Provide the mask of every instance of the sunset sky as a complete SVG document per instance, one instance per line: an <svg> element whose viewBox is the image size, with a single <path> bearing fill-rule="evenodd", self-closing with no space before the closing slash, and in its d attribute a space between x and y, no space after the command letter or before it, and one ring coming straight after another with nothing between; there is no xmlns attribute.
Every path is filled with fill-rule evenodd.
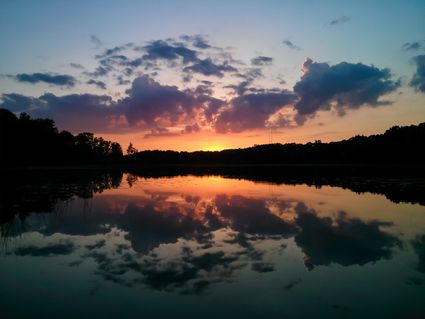
<svg viewBox="0 0 425 319"><path fill-rule="evenodd" d="M120 143L124 150L131 141L137 149L211 150L252 146L256 144L340 140L354 135L383 133L390 126L417 124L425 121L425 1L230 1L14 1L2 0L0 6L0 108L6 108L16 113L26 112L35 117L46 117L54 119L59 130L67 130L76 133L87 131Z"/></svg>

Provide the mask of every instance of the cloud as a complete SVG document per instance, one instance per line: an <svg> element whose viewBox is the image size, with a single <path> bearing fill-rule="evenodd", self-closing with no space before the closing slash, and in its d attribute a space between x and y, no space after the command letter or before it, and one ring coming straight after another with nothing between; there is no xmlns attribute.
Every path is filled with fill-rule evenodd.
<svg viewBox="0 0 425 319"><path fill-rule="evenodd" d="M61 129L67 129L75 132L88 131L105 131L108 127L108 117L114 114L111 108L112 102L112 97L105 95L81 94L73 94L61 96L57 96L51 93L46 93L37 98L33 97L28 97L18 94L2 94L2 100L1 107L6 108L14 112L27 112L32 116L38 118L52 118Z"/></svg>
<svg viewBox="0 0 425 319"><path fill-rule="evenodd" d="M296 45L292 42L289 40L284 40L283 43L284 44L289 48L297 51L300 51L301 49L300 47Z"/></svg>
<svg viewBox="0 0 425 319"><path fill-rule="evenodd" d="M29 97L18 94L3 94L0 107L6 108L14 112L26 112L35 117L46 117L54 119L60 128L78 132L82 131L111 132L174 126L173 125L193 123L196 119L197 114L202 113L202 109L209 110L211 117L214 110L218 110L219 100L205 95L180 90L174 86L162 85L145 75L134 80L130 89L126 91L127 96L114 102L111 96L105 95L83 94L74 94L59 96L49 93L43 95L37 98Z"/></svg>
<svg viewBox="0 0 425 319"><path fill-rule="evenodd" d="M359 219L347 217L346 213L340 212L337 218L333 219L329 217L319 217L312 211L300 206L298 209L298 216L295 223L300 227L301 231L295 236L295 241L306 255L305 262L306 267L310 270L319 265L328 265L331 263L337 263L343 266L356 265L354 264L363 265L370 262L375 262L381 259L389 259L392 255L392 248L400 244L400 241L394 236L381 231L381 227L386 226L390 226L391 224L378 221L365 222Z"/></svg>
<svg viewBox="0 0 425 319"><path fill-rule="evenodd" d="M74 68L77 69L84 69L84 66L78 63L71 62L69 65Z"/></svg>
<svg viewBox="0 0 425 319"><path fill-rule="evenodd" d="M294 290L293 289L294 287L302 283L302 279L300 277L294 280L292 280L285 285L284 284L284 289L288 291Z"/></svg>
<svg viewBox="0 0 425 319"><path fill-rule="evenodd" d="M186 46L186 43L178 42L171 39L165 40L157 40L149 42L143 46L137 46L133 43L129 43L119 46L106 49L102 54L96 55L99 64L94 72L86 74L95 77L106 76L109 72L114 70L127 75L131 75L136 68L142 67L146 70L160 70L159 62L165 61L168 67L173 68L180 67L181 64L185 65L199 61L198 52ZM190 44L197 48L209 48L203 36L182 36ZM134 56L134 52L137 52L138 56ZM143 55L139 54L143 51Z"/></svg>
<svg viewBox="0 0 425 319"><path fill-rule="evenodd" d="M214 119L212 118L217 115L220 109L221 109L227 105L227 102L223 100L209 96L205 95L197 96L198 102L204 106L203 110L203 114L208 122L210 122Z"/></svg>
<svg viewBox="0 0 425 319"><path fill-rule="evenodd" d="M403 44L402 49L405 51L415 51L419 50L422 46L421 43L417 42L407 42Z"/></svg>
<svg viewBox="0 0 425 319"><path fill-rule="evenodd" d="M270 263L260 262L256 262L252 264L251 269L256 272L261 273L271 272L275 270L274 265Z"/></svg>
<svg viewBox="0 0 425 319"><path fill-rule="evenodd" d="M144 135L144 138L161 137L165 137L176 136L180 135L176 132L170 132L167 128L161 127L158 127L150 129L150 132Z"/></svg>
<svg viewBox="0 0 425 319"><path fill-rule="evenodd" d="M95 70L94 72L87 72L86 74L90 76L97 77L95 78L100 77L108 75L109 72L113 70L113 68L108 65L109 66L98 66Z"/></svg>
<svg viewBox="0 0 425 319"><path fill-rule="evenodd" d="M238 77L244 79L244 80L237 84L230 84L223 87L224 88L228 88L233 90L237 95L241 95L247 92L248 91L253 92L257 92L258 88L252 86L255 80L263 77L263 74L261 68L250 68L245 71L245 73L240 73L234 74Z"/></svg>
<svg viewBox="0 0 425 319"><path fill-rule="evenodd" d="M414 250L418 257L418 264L416 268L419 272L424 273L425 273L425 234L421 234L423 235L418 235L415 239L411 241L412 247L413 245Z"/></svg>
<svg viewBox="0 0 425 319"><path fill-rule="evenodd" d="M122 75L118 75L116 78L117 82L117 85L127 85L131 83L131 81L127 79L125 79Z"/></svg>
<svg viewBox="0 0 425 319"><path fill-rule="evenodd" d="M251 64L255 66L269 65L273 62L273 58L272 57L264 56L258 56L252 59L251 60Z"/></svg>
<svg viewBox="0 0 425 319"><path fill-rule="evenodd" d="M250 81L243 81L237 84L230 84L223 87L224 88L232 89L236 95L242 95L245 93L250 89L247 87L253 83Z"/></svg>
<svg viewBox="0 0 425 319"><path fill-rule="evenodd" d="M137 68L143 68L145 72L152 71L162 71L166 68L171 69L182 74L183 82L190 82L197 75L223 77L226 72L236 72L239 70L232 64L240 62L233 59L231 54L225 49L218 47L212 47L203 35L183 35L179 39L184 41L177 41L176 39L156 40L148 42L142 46L137 46L133 43L113 47L105 50L102 54L96 55L98 62L96 69L92 72L85 72L85 75L96 78L108 76L113 71L115 77L124 75L129 76L133 74Z"/></svg>
<svg viewBox="0 0 425 319"><path fill-rule="evenodd" d="M96 58L105 58L103 57L113 56L117 54L122 51L125 47L126 46L114 46L116 47L110 48L105 50L103 54L99 55L96 55Z"/></svg>
<svg viewBox="0 0 425 319"><path fill-rule="evenodd" d="M97 48L101 47L103 44L103 43L97 36L93 35L91 35L90 38L90 40L95 46Z"/></svg>
<svg viewBox="0 0 425 319"><path fill-rule="evenodd" d="M14 252L14 254L20 256L26 256L47 257L61 255L68 255L74 252L76 248L72 242L68 241L53 243L43 247L31 246L17 248Z"/></svg>
<svg viewBox="0 0 425 319"><path fill-rule="evenodd" d="M237 69L226 62L219 64L214 63L210 57L205 59L200 59L191 65L187 67L185 67L183 71L193 73L198 73L207 76L212 76L223 77L225 72L237 72Z"/></svg>
<svg viewBox="0 0 425 319"><path fill-rule="evenodd" d="M131 87L127 92L128 96L117 102L120 108L123 110L130 125L141 124L154 127L172 125L182 123L186 120L190 120L195 117L196 110L201 108L196 98L191 94L186 92L180 91L177 87L173 86L162 85L147 76L142 76L134 80Z"/></svg>
<svg viewBox="0 0 425 319"><path fill-rule="evenodd" d="M415 88L416 91L420 92L425 93L425 55L419 55L413 58L413 60L416 65L416 71L413 76L409 84L411 87Z"/></svg>
<svg viewBox="0 0 425 319"><path fill-rule="evenodd" d="M195 89L195 93L199 94L212 95L213 93L212 84L206 84L205 83L198 85ZM204 82L208 82L210 81L206 81Z"/></svg>
<svg viewBox="0 0 425 319"><path fill-rule="evenodd" d="M190 125L186 125L184 129L181 133L187 133L191 134L189 133L199 132L201 129L197 123Z"/></svg>
<svg viewBox="0 0 425 319"><path fill-rule="evenodd" d="M38 98L32 97L28 97L20 94L14 93L4 94L3 93L1 107L9 110L13 112L27 112L34 109L40 109L44 107L45 103Z"/></svg>
<svg viewBox="0 0 425 319"><path fill-rule="evenodd" d="M33 84L41 82L47 83L52 85L72 87L75 86L76 80L73 76L69 75L64 75L49 73L34 73L32 74L23 73L17 74L14 78L20 82L25 82Z"/></svg>
<svg viewBox="0 0 425 319"><path fill-rule="evenodd" d="M103 240L98 240L94 243L96 244L89 245L85 245L85 248L89 250L92 250L102 248L104 245L105 247L106 240L102 239Z"/></svg>
<svg viewBox="0 0 425 319"><path fill-rule="evenodd" d="M133 72L133 69L141 65L141 59L139 58L132 59L122 53L122 51L128 50L128 49L133 47L135 45L132 43L128 43L120 46L116 46L112 48L105 49L103 53L95 56L99 64L96 69L92 72L85 72L85 74L94 77L98 77L107 76L110 72L114 70L124 74L129 75ZM119 70L116 68L122 68Z"/></svg>
<svg viewBox="0 0 425 319"><path fill-rule="evenodd" d="M327 24L330 26L332 26L342 24L350 21L351 19L351 17L347 16L342 16L340 17L332 20Z"/></svg>
<svg viewBox="0 0 425 319"><path fill-rule="evenodd" d="M255 79L262 78L263 76L262 69L260 68L248 68L250 69L246 69L244 73L239 73L235 74L236 76L241 78L244 79L249 82L253 82Z"/></svg>
<svg viewBox="0 0 425 319"><path fill-rule="evenodd" d="M198 59L196 51L188 48L183 45L174 45L162 40L157 40L151 42L147 45L142 48L147 52L142 58L144 60L157 60L161 59L171 61L181 58L184 64L197 61Z"/></svg>
<svg viewBox="0 0 425 319"><path fill-rule="evenodd" d="M293 103L295 97L293 93L289 91L284 90L278 93L273 92L257 93L252 93L239 96L230 101L230 107L219 113L216 121L214 124L215 130L220 133L235 132L240 132L251 129L264 128L267 126L267 121L269 117L284 107Z"/></svg>
<svg viewBox="0 0 425 319"><path fill-rule="evenodd" d="M86 82L86 83L92 85L93 85L101 89L106 89L106 85L105 83L101 81L98 81L91 79Z"/></svg>
<svg viewBox="0 0 425 319"><path fill-rule="evenodd" d="M215 204L225 224L229 226L234 230L244 233L263 235L278 235L284 238L292 236L296 231L295 227L272 213L266 205L266 200L258 199L237 195L232 196L222 195L217 195L215 199Z"/></svg>
<svg viewBox="0 0 425 319"><path fill-rule="evenodd" d="M94 130L98 133L145 130L146 136L194 132L190 127L195 123L200 129L212 128L221 133L275 127L284 127L300 125L319 111L334 110L341 116L348 109L365 105L376 106L390 103L379 98L395 90L400 84L392 80L389 70L358 64L344 62L334 65L307 60L303 66L305 73L291 91L271 86L264 80L263 67L274 62L271 56L255 55L247 65L233 59L230 48L212 47L202 35L184 35L177 39L153 40L140 47L130 43L107 48L96 56L97 65L90 71L84 70L80 73L85 77L82 82L104 90L108 82L131 86L125 93L118 92L114 95L74 94L60 96L45 94L37 98L16 94L4 94L0 105L19 111L27 111L33 116L54 118L59 127L77 132L83 130ZM76 81L73 76L35 73L31 74L18 74L15 78L32 83L43 81L52 84L74 86ZM163 78L163 72L168 76L166 67L183 76L183 88L157 83L153 77ZM288 39L283 43L295 51L301 49ZM281 75L270 79L278 86L277 81L283 82ZM216 98L214 94L232 93L225 97ZM417 75L410 85L418 87ZM71 62L72 67L80 69L84 66ZM217 77L214 82L205 81L206 77ZM160 132L164 127L169 132Z"/></svg>
<svg viewBox="0 0 425 319"><path fill-rule="evenodd" d="M344 62L334 65L330 65L327 63L317 63L308 58L303 65L304 74L299 82L296 83L293 89L298 96L299 100L294 107L298 114L301 121L305 120L305 116L314 116L315 112L322 110L336 109L340 115L344 114L346 109L355 109L365 105L373 107L390 104L391 102L378 100L383 96L396 90L400 85L400 81L395 81L391 79L391 74L389 69L380 69L373 66L368 66L361 63L356 64Z"/></svg>
<svg viewBox="0 0 425 319"><path fill-rule="evenodd" d="M188 35L184 35L180 37L183 40L192 43L193 46L199 49L207 49L211 47L211 46L205 38L204 36L200 35L191 35L193 36Z"/></svg>

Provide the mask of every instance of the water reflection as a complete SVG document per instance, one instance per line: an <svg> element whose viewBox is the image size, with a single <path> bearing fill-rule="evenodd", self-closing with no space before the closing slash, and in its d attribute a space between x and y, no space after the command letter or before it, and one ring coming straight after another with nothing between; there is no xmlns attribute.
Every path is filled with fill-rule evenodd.
<svg viewBox="0 0 425 319"><path fill-rule="evenodd" d="M282 293L295 293L309 284L308 273L320 268L329 270L326 276L337 276L347 267L346 281L350 281L351 266L376 267L386 272L395 267L386 265L403 264L406 270L395 272L406 286L423 290L425 266L425 209L420 205L398 206L377 195L361 196L340 188L324 187L320 189L304 186L266 184L218 177L199 177L189 176L154 179L147 179L128 174L105 172L89 173L38 177L9 184L0 198L2 248L6 259L17 262L24 257L27 263L43 258L47 264L61 259L61 266L82 273L90 269L87 275L118 286L185 295L209 295L253 280L257 285L275 272ZM330 303L326 311L350 312L357 306L354 301L352 306ZM286 277L283 271L291 266L293 277ZM405 219L415 218L415 225L405 225ZM90 289L90 296L102 289L97 284L96 289ZM405 209L410 215L400 216ZM412 302L420 297L413 295Z"/></svg>

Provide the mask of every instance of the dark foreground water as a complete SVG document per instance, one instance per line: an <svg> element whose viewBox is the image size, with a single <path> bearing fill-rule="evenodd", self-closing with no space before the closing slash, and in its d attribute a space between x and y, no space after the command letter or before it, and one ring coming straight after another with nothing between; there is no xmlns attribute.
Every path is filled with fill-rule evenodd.
<svg viewBox="0 0 425 319"><path fill-rule="evenodd" d="M0 264L0 318L303 318L425 318L425 209L420 198L397 203L390 200L394 193L394 180L392 186L392 195L354 192L340 187L276 184L211 176L197 177L193 176L153 178L141 178L130 174L70 173L65 178L58 174L40 175L30 180L24 179L2 187L0 202L1 247Z"/></svg>

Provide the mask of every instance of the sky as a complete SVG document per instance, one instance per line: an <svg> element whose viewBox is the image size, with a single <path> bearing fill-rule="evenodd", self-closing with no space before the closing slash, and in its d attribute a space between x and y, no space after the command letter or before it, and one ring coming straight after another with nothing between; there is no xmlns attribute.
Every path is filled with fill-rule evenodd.
<svg viewBox="0 0 425 319"><path fill-rule="evenodd" d="M53 118L59 130L75 133L89 132L120 143L124 149L131 142L137 149L214 150L252 146L256 144L341 140L359 134L367 135L382 133L391 126L417 124L425 121L425 1L281 1L220 0L212 1L45 1L3 0L0 5L0 108L6 108L17 114L25 112L36 118Z"/></svg>

